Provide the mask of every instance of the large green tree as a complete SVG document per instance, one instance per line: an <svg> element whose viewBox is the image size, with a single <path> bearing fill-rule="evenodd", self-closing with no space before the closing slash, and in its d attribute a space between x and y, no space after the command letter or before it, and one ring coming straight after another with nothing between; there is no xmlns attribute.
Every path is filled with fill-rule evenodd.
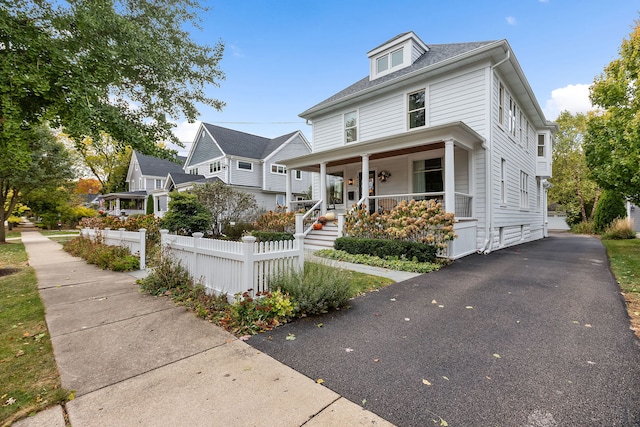
<svg viewBox="0 0 640 427"><path fill-rule="evenodd" d="M587 163L595 180L602 188L616 192L640 204L640 82L639 78L640 68L640 21L637 21L628 39L623 40L618 57L609 64L601 75L596 78L590 89L591 103L601 109L598 113L589 116L584 145Z"/></svg>
<svg viewBox="0 0 640 427"><path fill-rule="evenodd" d="M76 0L58 1L36 0L10 0L3 2L0 12L0 152L16 151L20 133L27 127L47 121L55 128L60 126L78 145L88 136L98 141L105 133L123 146L128 145L148 154L164 155L157 142L168 140L177 141L171 132L171 118L185 117L194 121L198 113L196 104L204 104L220 109L224 103L205 94L205 88L217 84L225 76L217 66L224 50L221 41L212 46L197 44L186 30L198 26L199 15L203 10L195 0ZM25 162L29 158L22 152L17 161Z"/></svg>
<svg viewBox="0 0 640 427"><path fill-rule="evenodd" d="M258 208L255 196L249 193L236 190L221 181L203 184L194 186L192 191L197 197L200 202L208 209L211 214L212 230L213 235L216 236L220 234L224 226L232 222L237 222L254 217Z"/></svg>
<svg viewBox="0 0 640 427"><path fill-rule="evenodd" d="M582 221L588 221L593 215L595 207L600 191L598 186L590 177L582 144L587 128L587 115L580 113L574 115L564 110L555 121L559 127L559 131L556 137L553 149L553 177L549 180L553 185L549 191L549 202L561 205L567 213L568 222L572 224Z"/></svg>
<svg viewBox="0 0 640 427"><path fill-rule="evenodd" d="M72 163L66 147L55 138L48 128L42 126L22 131L13 142L19 149L21 158L17 158L15 151L7 152L0 155L0 226L0 243L6 243L4 222L13 211L18 202L38 194L48 194L49 198L53 199L61 186L73 177Z"/></svg>

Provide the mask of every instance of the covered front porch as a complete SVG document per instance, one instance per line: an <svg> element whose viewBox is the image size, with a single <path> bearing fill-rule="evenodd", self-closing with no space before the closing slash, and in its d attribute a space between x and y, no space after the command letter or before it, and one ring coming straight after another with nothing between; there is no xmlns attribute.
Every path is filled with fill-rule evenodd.
<svg viewBox="0 0 640 427"><path fill-rule="evenodd" d="M146 209L147 191L136 191L134 192L130 192L112 193L106 194L100 197L100 209L102 210L108 215L121 217L136 214L146 214Z"/></svg>
<svg viewBox="0 0 640 427"><path fill-rule="evenodd" d="M444 210L455 214L457 239L451 244L449 256L454 258L476 251L476 226L484 208L484 197L479 197L476 173L485 161L484 139L461 121L455 123L409 132L403 134L360 143L351 143L337 149L317 152L285 162L288 173L297 169L318 172L318 178L313 188L314 199L309 201L294 201L287 186L288 209L297 211L305 209L304 218L296 232L311 233L311 224L317 216L332 212L338 217L349 212L355 206L366 206L370 213L390 211L403 200L423 200L436 199L441 202ZM341 228L338 222L338 234L341 235Z"/></svg>

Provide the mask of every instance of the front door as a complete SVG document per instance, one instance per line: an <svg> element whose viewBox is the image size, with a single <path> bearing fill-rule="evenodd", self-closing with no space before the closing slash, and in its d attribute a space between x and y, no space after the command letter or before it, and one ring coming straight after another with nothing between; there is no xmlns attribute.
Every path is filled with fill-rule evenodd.
<svg viewBox="0 0 640 427"><path fill-rule="evenodd" d="M375 171L369 171L368 188L369 196L376 196L375 185ZM370 214L373 214L376 210L376 204L375 199L370 199L367 203L369 207ZM359 196L358 201L363 197L362 190L362 185L358 185L359 192ZM359 183L362 183L362 172L360 172L358 176L359 176Z"/></svg>

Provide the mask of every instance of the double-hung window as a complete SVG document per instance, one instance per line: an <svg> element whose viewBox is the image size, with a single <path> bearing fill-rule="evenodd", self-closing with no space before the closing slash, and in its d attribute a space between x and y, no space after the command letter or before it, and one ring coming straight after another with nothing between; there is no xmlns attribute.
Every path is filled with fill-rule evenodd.
<svg viewBox="0 0 640 427"><path fill-rule="evenodd" d="M543 134L538 134L537 151L537 156L540 157L545 157L545 135Z"/></svg>
<svg viewBox="0 0 640 427"><path fill-rule="evenodd" d="M442 158L434 158L423 160L413 161L413 192L420 193L441 192L444 190L444 186L442 162Z"/></svg>
<svg viewBox="0 0 640 427"><path fill-rule="evenodd" d="M209 166L210 173L215 173L221 171L222 167L221 161L219 160L211 163Z"/></svg>
<svg viewBox="0 0 640 427"><path fill-rule="evenodd" d="M411 129L424 126L426 125L426 99L425 89L411 93L408 96L408 118L409 128Z"/></svg>
<svg viewBox="0 0 640 427"><path fill-rule="evenodd" d="M349 143L352 142L357 141L358 137L357 126L358 117L357 119L357 110L344 114L345 143Z"/></svg>

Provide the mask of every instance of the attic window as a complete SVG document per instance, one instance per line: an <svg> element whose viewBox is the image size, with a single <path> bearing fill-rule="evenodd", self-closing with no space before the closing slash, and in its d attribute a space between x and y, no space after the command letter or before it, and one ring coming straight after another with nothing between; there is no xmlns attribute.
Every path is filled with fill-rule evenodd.
<svg viewBox="0 0 640 427"><path fill-rule="evenodd" d="M403 48L401 48L381 56L376 59L377 73L379 74L403 64Z"/></svg>

